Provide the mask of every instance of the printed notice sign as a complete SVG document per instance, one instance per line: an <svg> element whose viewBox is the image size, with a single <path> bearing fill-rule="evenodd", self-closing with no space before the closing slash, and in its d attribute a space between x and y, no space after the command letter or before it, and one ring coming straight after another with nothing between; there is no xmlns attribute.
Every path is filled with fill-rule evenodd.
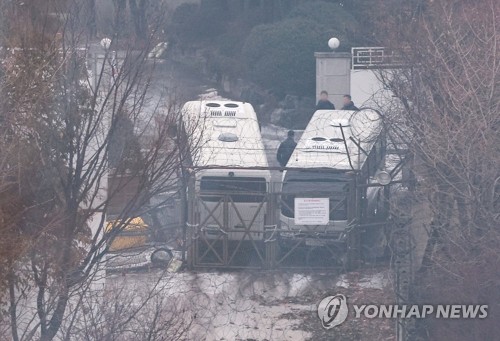
<svg viewBox="0 0 500 341"><path fill-rule="evenodd" d="M294 222L298 225L327 225L329 221L329 198L295 198L294 207L295 217Z"/></svg>

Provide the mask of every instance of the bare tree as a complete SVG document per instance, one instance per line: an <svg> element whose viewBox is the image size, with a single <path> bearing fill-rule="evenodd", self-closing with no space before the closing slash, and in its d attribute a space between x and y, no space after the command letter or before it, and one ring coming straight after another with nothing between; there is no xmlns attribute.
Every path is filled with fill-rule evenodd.
<svg viewBox="0 0 500 341"><path fill-rule="evenodd" d="M425 276L420 277L421 298L425 301L455 303L488 302L492 313L496 308L500 279L498 250L500 218L500 155L499 151L500 103L500 57L498 28L500 23L500 4L494 0L464 1L407 1L393 9L396 13L388 26L381 26L387 31L385 45L401 52L406 67L380 73L385 84L401 101L401 110L395 116L399 125L399 134L408 144L418 163L416 170L419 181L418 191L427 196L432 218L422 271ZM462 323L460 327L441 321L428 324L432 339L443 337L450 339L489 339L498 334L498 325L484 321Z"/></svg>
<svg viewBox="0 0 500 341"><path fill-rule="evenodd" d="M167 12L166 2L161 1L139 0L113 0L114 16L114 24L116 33L119 37L123 37L127 34L134 37L138 45L146 44L151 37L149 35L151 26L157 26L159 17L163 18L163 14Z"/></svg>
<svg viewBox="0 0 500 341"><path fill-rule="evenodd" d="M3 275L0 284L8 288L8 297L1 297L2 310L9 318L8 330L13 340L52 340L56 338L70 339L73 327L84 327L67 321L82 313L73 306L87 298L90 288L103 277L103 263L111 242L133 218L143 215L154 209L151 199L162 193L177 189L178 167L191 148L170 134L177 123L180 110L174 103L162 105L163 97L154 98L149 92L154 66L149 68L147 58L148 46L140 51L129 49L123 41L121 51L113 52L113 43L103 49L89 44L87 39L88 23L79 13L84 3L77 1L67 1L62 12L56 2L35 2L27 6L2 4L10 14L5 33L6 40L2 63L0 124L3 132L0 153L0 231L9 237L1 242L10 245L2 255L0 264ZM110 206L125 189L127 193L126 201L122 198L111 227L106 224ZM137 309L126 318L134 320L141 310ZM156 307L159 316L164 303L161 299ZM99 56L88 61L87 52ZM168 339L149 335L151 339ZM158 333L152 326L151 333ZM126 133L127 139L119 138Z"/></svg>
<svg viewBox="0 0 500 341"><path fill-rule="evenodd" d="M149 0L129 0L129 4L131 15L134 25L135 33L138 38L142 40L147 38L147 34L148 24L146 16L147 12L147 9L149 5Z"/></svg>

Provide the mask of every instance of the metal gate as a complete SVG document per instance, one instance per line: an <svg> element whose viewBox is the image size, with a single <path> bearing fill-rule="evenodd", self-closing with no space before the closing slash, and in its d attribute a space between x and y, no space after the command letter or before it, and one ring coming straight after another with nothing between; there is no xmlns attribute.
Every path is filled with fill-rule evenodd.
<svg viewBox="0 0 500 341"><path fill-rule="evenodd" d="M358 224L355 219L351 219L346 229L329 233L322 225L304 225L293 231L279 218L283 208L292 208L282 192L280 183L269 184L271 191L264 194L249 207L245 207L234 200L234 194L220 193L210 193L211 200L207 202L207 196L194 191L194 180L191 178L188 193L187 254L188 266L192 268L248 268L271 269L275 268L304 269L325 269L349 267L358 259L359 247ZM347 200L356 200L356 198L345 197L330 207L330 214L341 206L347 206ZM337 194L331 193L332 198Z"/></svg>
<svg viewBox="0 0 500 341"><path fill-rule="evenodd" d="M265 249L265 241L269 218L267 214L268 210L270 193L263 194L256 200L249 204L242 205L234 200L234 196L226 193L211 193L211 198L217 198L217 200L207 201L205 196L190 190L188 209L189 214L188 225L188 262L191 267L256 268L266 268L268 261L265 256L269 256Z"/></svg>

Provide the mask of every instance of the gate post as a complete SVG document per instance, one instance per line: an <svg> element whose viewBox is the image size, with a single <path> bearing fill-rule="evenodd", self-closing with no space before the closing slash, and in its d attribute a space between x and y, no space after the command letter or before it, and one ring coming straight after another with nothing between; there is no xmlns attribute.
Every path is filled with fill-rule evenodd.
<svg viewBox="0 0 500 341"><path fill-rule="evenodd" d="M278 194L271 190L267 195L268 195L266 206L266 212L264 226L264 237L265 259L265 269L274 269L276 266L276 261L278 256L279 248L277 237L277 231L278 227L277 222L277 214L276 210L277 206L277 196Z"/></svg>
<svg viewBox="0 0 500 341"><path fill-rule="evenodd" d="M361 195L358 184L359 180L359 175L355 172L350 172L351 178L349 182L348 214L348 223L353 225L349 227L347 235L346 246L346 265L347 269L353 269L357 267L360 259L360 238L359 234L360 232L358 226L360 224L361 210Z"/></svg>
<svg viewBox="0 0 500 341"><path fill-rule="evenodd" d="M188 268L192 270L194 266L196 257L196 246L197 241L195 237L197 225L196 216L196 206L195 183L195 178L193 174L188 174L187 185L187 203L188 217L187 221L185 225L185 229L187 233L187 237L185 241L185 247L187 250L187 264Z"/></svg>
<svg viewBox="0 0 500 341"><path fill-rule="evenodd" d="M231 200L229 195L225 193L223 200L223 229L227 233L223 233L222 240L222 253L223 265L225 266L229 265L229 248L230 244L229 239L229 235L227 232L234 229L234 227L230 226L229 211L231 206L230 203Z"/></svg>

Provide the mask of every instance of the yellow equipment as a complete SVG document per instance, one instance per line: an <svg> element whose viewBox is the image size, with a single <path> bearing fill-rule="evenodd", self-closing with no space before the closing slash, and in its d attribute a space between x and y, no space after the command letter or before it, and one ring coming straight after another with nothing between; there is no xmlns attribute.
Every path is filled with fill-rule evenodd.
<svg viewBox="0 0 500 341"><path fill-rule="evenodd" d="M116 237L112 241L110 246L109 251L122 251L128 249L145 246L148 238L148 226L141 217L136 217L123 227L120 220L116 220L108 221L105 231L110 232L114 228L120 228L120 231Z"/></svg>

